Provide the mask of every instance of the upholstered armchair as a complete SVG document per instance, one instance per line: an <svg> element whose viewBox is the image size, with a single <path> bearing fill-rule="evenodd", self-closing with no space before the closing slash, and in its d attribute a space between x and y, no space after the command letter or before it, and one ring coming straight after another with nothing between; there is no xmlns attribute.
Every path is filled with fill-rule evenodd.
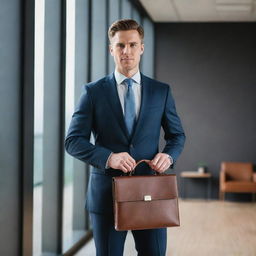
<svg viewBox="0 0 256 256"><path fill-rule="evenodd" d="M253 195L252 199L254 202L255 198L256 188L256 173L253 172L253 164L251 163L233 162L222 162L221 165L220 175L219 198L222 200L226 199L225 198L225 193L229 192L236 193L252 193Z"/></svg>

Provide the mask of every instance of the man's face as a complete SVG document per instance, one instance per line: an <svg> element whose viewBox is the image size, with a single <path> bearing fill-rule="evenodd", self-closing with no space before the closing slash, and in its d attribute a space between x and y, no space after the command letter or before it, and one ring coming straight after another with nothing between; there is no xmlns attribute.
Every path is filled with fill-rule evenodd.
<svg viewBox="0 0 256 256"><path fill-rule="evenodd" d="M144 44L142 44L140 36L137 30L128 30L126 31L120 31L116 32L115 36L111 39L110 50L111 55L114 57L115 64L118 71L124 74L127 74L136 73L139 67L140 57L142 54L144 50Z"/></svg>

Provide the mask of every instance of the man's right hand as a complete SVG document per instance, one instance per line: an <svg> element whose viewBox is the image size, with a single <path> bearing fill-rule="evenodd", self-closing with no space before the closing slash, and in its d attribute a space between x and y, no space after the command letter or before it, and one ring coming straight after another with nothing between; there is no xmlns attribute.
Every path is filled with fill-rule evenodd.
<svg viewBox="0 0 256 256"><path fill-rule="evenodd" d="M126 152L122 152L120 153L113 153L110 157L108 161L108 165L110 168L122 170L124 173L131 172L134 168L136 164L136 161Z"/></svg>

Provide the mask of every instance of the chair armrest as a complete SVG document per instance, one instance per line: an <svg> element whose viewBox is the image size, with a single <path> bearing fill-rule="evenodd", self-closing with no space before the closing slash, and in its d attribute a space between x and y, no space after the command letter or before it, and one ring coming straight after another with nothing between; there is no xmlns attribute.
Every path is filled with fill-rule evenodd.
<svg viewBox="0 0 256 256"><path fill-rule="evenodd" d="M221 170L220 173L220 182L226 182L226 174L224 170Z"/></svg>
<svg viewBox="0 0 256 256"><path fill-rule="evenodd" d="M220 173L220 177L219 181L220 185L219 183L220 187L221 190L224 189L224 185L226 181L226 174L224 170L221 170Z"/></svg>
<svg viewBox="0 0 256 256"><path fill-rule="evenodd" d="M256 173L253 173L253 182L256 182Z"/></svg>

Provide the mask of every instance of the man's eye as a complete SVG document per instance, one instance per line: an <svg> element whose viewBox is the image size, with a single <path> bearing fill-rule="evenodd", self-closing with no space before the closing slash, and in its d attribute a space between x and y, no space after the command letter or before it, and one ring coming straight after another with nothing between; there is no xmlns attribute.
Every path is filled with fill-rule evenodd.
<svg viewBox="0 0 256 256"><path fill-rule="evenodd" d="M131 47L135 47L137 45L135 43L130 45Z"/></svg>
<svg viewBox="0 0 256 256"><path fill-rule="evenodd" d="M124 45L122 44L118 44L118 47L123 48L124 48Z"/></svg>

